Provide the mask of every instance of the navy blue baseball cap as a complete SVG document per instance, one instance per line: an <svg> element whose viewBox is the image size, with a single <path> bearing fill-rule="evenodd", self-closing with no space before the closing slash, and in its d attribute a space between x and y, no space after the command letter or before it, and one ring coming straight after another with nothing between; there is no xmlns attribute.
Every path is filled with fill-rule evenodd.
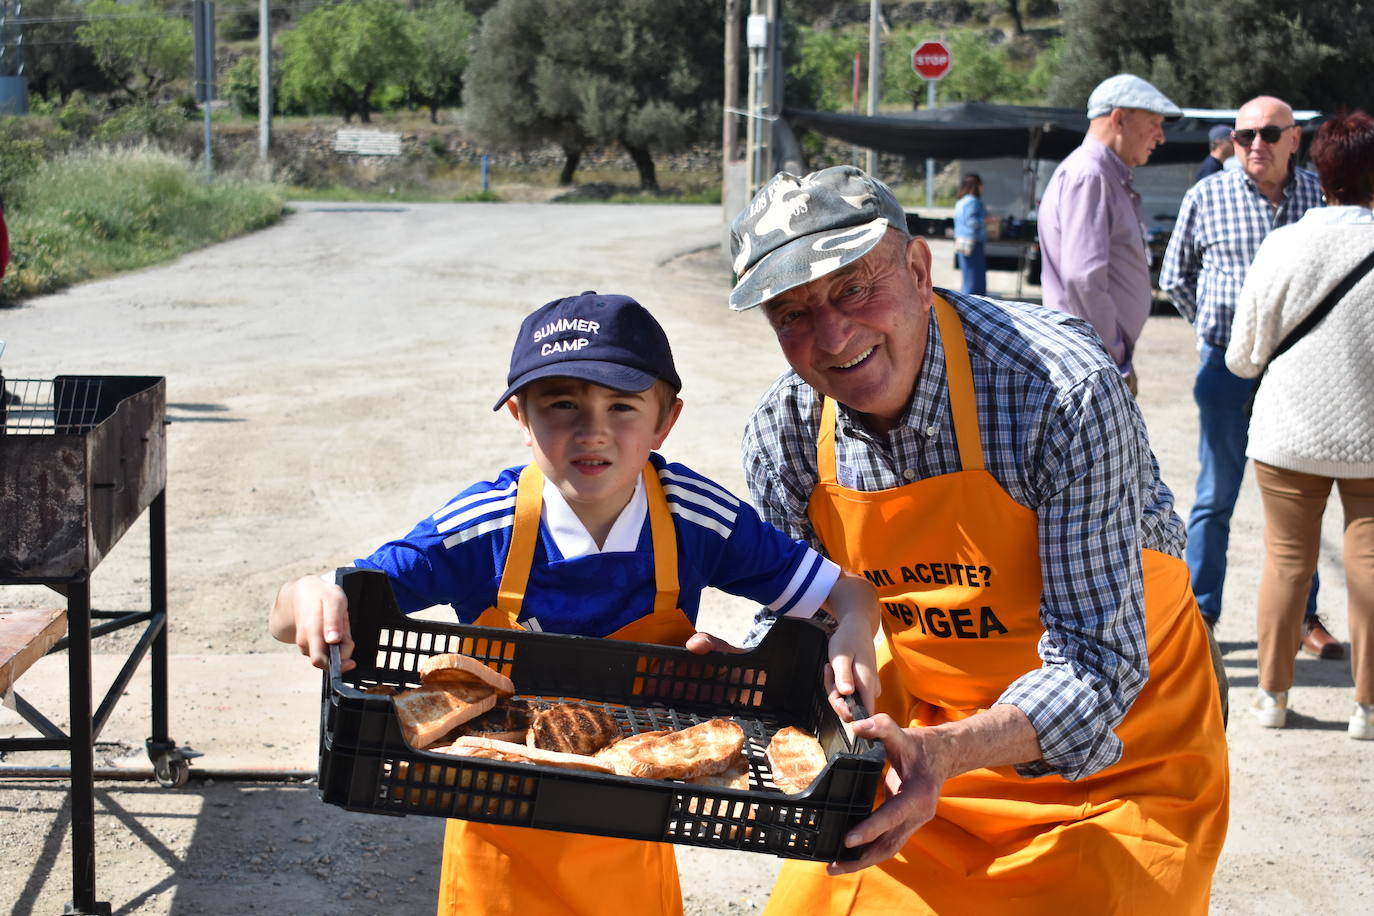
<svg viewBox="0 0 1374 916"><path fill-rule="evenodd" d="M619 391L636 392L647 390L660 380L668 382L676 392L682 389L667 336L648 310L631 298L621 295L603 295L591 291L546 303L523 320L512 354L507 388L493 409L498 410L521 388L538 379L558 377L576 379Z"/></svg>

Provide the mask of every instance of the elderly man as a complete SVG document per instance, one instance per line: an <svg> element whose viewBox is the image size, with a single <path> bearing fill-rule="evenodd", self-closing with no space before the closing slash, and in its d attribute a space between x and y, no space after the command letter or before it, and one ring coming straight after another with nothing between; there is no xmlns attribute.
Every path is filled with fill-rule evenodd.
<svg viewBox="0 0 1374 916"><path fill-rule="evenodd" d="M1215 125L1209 131L1209 152L1199 165L1194 177L1194 183L1223 169L1227 160L1233 155L1234 147L1231 137L1231 128L1224 125Z"/></svg>
<svg viewBox="0 0 1374 916"><path fill-rule="evenodd" d="M1257 382L1231 374L1224 362L1236 301L1249 267L1265 236L1274 228L1294 223L1309 209L1323 205L1316 173L1293 166L1301 134L1290 106L1275 97L1260 96L1239 108L1232 134L1243 168L1223 171L1218 178L1196 184L1185 194L1162 266L1160 284L1179 312L1195 326L1201 356L1193 392L1200 414L1199 470L1193 507L1189 515L1187 558L1199 608L1211 627L1221 615L1231 520L1244 471L1249 419L1244 410ZM1303 650L1323 658L1343 658L1344 650L1316 617L1317 582L1314 576L1304 627Z"/></svg>
<svg viewBox="0 0 1374 916"><path fill-rule="evenodd" d="M1164 142L1162 127L1165 117L1179 117L1183 112L1151 84L1131 74L1119 74L1100 83L1089 96L1087 114L1090 124L1082 145L1059 164L1046 187L1037 211L1044 304L1087 320L1093 325L1133 394L1137 389L1131 354L1151 309L1152 293L1146 228L1142 219L1140 197L1132 186L1133 168L1145 164L1156 146Z"/></svg>
<svg viewBox="0 0 1374 916"><path fill-rule="evenodd" d="M785 173L773 177L731 227L738 281L729 299L735 310L761 306L792 369L764 395L746 431L743 460L754 501L765 518L875 582L884 603L880 714L854 724L856 734L883 741L892 765L887 801L845 839L866 849L856 863L786 863L769 900L770 913L1041 912L1072 905L1091 911L1204 912L1228 817L1228 780L1220 704L1182 558L1183 531L1146 439L1145 422L1089 325L1053 310L932 289L930 249L906 234L903 210L885 185L845 165L800 177Z"/></svg>

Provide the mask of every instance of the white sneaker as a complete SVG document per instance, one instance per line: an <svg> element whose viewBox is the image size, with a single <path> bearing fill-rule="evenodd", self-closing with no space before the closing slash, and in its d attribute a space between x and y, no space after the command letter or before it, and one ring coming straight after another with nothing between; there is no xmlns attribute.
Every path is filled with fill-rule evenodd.
<svg viewBox="0 0 1374 916"><path fill-rule="evenodd" d="M1257 697L1253 706L1253 712L1261 728L1283 728L1286 722L1288 691L1272 692L1260 688L1257 692Z"/></svg>
<svg viewBox="0 0 1374 916"><path fill-rule="evenodd" d="M1350 737L1359 740L1374 740L1374 704L1362 704L1356 703L1355 708L1350 718L1348 730Z"/></svg>

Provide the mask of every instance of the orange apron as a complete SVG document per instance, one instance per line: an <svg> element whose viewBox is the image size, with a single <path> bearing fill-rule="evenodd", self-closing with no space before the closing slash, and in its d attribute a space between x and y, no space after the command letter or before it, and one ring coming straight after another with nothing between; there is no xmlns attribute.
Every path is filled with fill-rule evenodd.
<svg viewBox="0 0 1374 916"><path fill-rule="evenodd" d="M602 916L609 911L674 916L683 912L674 849L668 844L454 820L447 823L442 862L438 913L493 916ZM679 588L675 531L658 473L647 463L643 475L647 493L657 591L653 611L610 634L608 638L680 646L697 630L677 605ZM498 592L497 607L487 609L476 621L480 625L521 629L518 621L538 537L544 478L533 462L522 471L518 485L512 539Z"/></svg>
<svg viewBox="0 0 1374 916"><path fill-rule="evenodd" d="M1205 630L1192 595L1184 562L1147 549L1142 556L1150 679L1116 730L1125 747L1119 763L1073 783L1055 775L1023 779L1010 767L975 770L946 781L935 815L893 859L855 874L830 879L819 863L785 862L768 903L769 914L934 913L950 914L1205 913L1228 820L1229 784L1224 728ZM836 484L834 401L826 400L819 435L819 478L808 511L816 531L837 564L879 582L886 639L879 651L883 691L876 706L910 728L959 720L991 706L1014 679L1042 664L1035 649L1044 629L1039 614L1042 585L1036 514L1013 501L985 468L966 343L955 309L937 296L934 304L947 358L951 406L963 470L875 493L847 489Z"/></svg>

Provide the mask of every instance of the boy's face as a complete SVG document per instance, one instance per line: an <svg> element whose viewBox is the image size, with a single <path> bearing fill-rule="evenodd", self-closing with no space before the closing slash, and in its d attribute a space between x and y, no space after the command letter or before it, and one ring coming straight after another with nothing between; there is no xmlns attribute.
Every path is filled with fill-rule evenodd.
<svg viewBox="0 0 1374 916"><path fill-rule="evenodd" d="M665 417L659 394L652 388L642 392L622 392L572 379L552 378L534 381L524 389L522 399L513 398L507 403L546 478L554 483L588 529L611 522L627 504L650 451L660 447L677 419L683 402L675 399Z"/></svg>

